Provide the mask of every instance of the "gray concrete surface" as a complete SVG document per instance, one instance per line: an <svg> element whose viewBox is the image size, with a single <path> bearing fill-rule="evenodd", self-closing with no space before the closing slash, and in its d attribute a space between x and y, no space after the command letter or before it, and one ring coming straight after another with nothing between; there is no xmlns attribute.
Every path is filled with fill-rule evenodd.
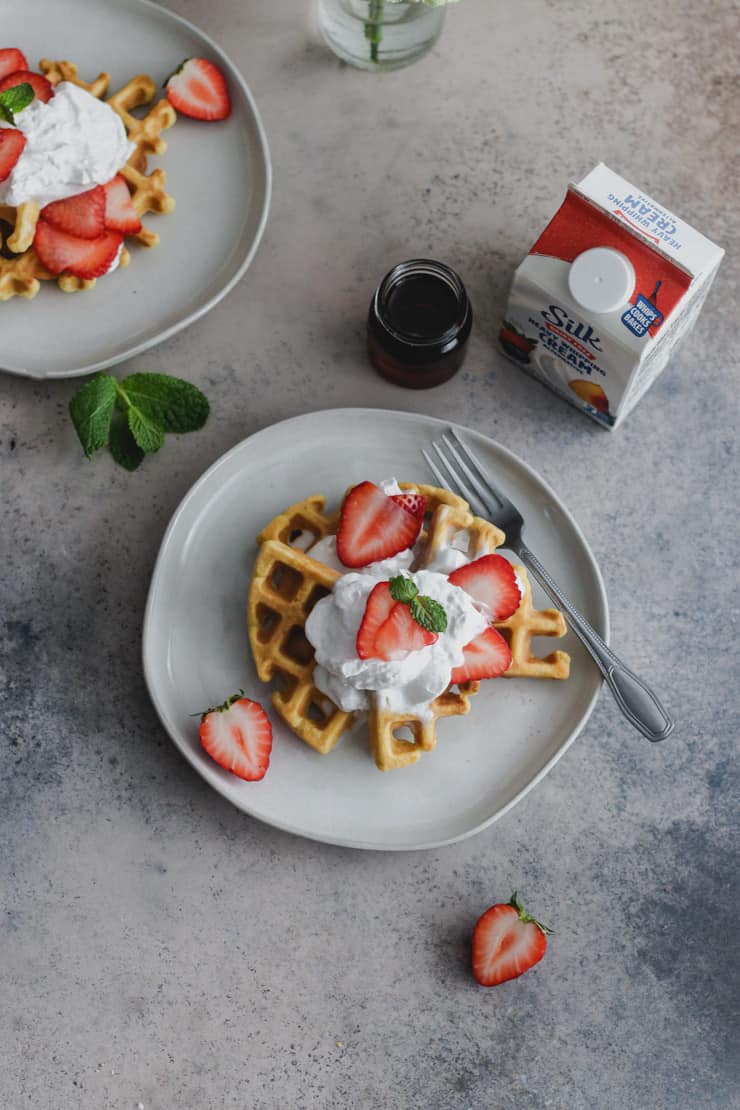
<svg viewBox="0 0 740 1110"><path fill-rule="evenodd" d="M738 1105L736 512L738 244L738 7L658 0L648 8L571 0L492 4L467 0L452 8L436 52L415 67L379 77L344 68L327 53L299 0L171 0L170 6L207 29L241 65L262 110L275 164L275 197L264 242L246 279L213 313L176 338L120 369L175 371L203 386L214 406L204 431L172 442L133 477L102 456L86 463L65 412L75 384L1 379L2 578L2 708L0 1106L9 1110L134 1110L386 1107L452 1110L711 1110ZM149 576L168 517L196 476L239 439L285 416L346 404L414 408L482 429L528 460L563 495L600 559L610 596L614 643L637 670L650 675L679 722L673 739L653 748L629 728L605 694L579 740L545 780L497 825L456 847L419 854L361 854L292 838L241 815L207 787L175 751L149 703L140 668L140 632ZM621 430L611 436L536 386L495 353L494 339L511 271L560 201L566 183L603 159L727 247L728 255L693 336ZM465 371L431 393L406 394L374 377L363 356L363 322L370 291L390 263L415 254L438 256L460 269L474 301L477 323ZM468 971L468 938L478 913L516 886L556 932L544 963L521 979L490 992L475 988Z"/></svg>

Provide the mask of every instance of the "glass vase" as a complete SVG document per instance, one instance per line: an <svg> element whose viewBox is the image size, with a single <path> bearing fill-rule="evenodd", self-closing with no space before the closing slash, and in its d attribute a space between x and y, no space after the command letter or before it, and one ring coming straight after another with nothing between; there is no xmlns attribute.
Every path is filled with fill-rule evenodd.
<svg viewBox="0 0 740 1110"><path fill-rule="evenodd" d="M431 49L441 33L446 10L444 6L435 7L423 2L392 2L388 0L319 0L319 25L325 41L337 56L353 66L367 70L388 70L403 67L419 59Z"/></svg>

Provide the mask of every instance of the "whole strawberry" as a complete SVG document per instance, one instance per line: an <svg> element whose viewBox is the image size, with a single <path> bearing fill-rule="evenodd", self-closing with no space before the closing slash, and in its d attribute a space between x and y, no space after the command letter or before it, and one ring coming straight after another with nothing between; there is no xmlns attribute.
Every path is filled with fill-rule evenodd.
<svg viewBox="0 0 740 1110"><path fill-rule="evenodd" d="M514 891L509 903L493 905L480 917L473 931L472 944L472 972L478 983L487 987L494 986L523 974L543 958L547 945L547 934L553 932L527 913Z"/></svg>

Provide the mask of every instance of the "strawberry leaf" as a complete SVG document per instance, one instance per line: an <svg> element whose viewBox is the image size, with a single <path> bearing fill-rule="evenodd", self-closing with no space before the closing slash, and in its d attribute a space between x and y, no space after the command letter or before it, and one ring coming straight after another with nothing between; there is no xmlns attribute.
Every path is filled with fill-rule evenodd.
<svg viewBox="0 0 740 1110"><path fill-rule="evenodd" d="M443 606L430 597L423 595L418 595L411 600L410 605L411 616L421 627L430 632L444 632L447 627L447 616Z"/></svg>
<svg viewBox="0 0 740 1110"><path fill-rule="evenodd" d="M108 375L98 374L84 385L72 399L69 404L70 415L87 458L91 458L93 453L107 444L109 439L110 427L116 400L117 389L115 380Z"/></svg>

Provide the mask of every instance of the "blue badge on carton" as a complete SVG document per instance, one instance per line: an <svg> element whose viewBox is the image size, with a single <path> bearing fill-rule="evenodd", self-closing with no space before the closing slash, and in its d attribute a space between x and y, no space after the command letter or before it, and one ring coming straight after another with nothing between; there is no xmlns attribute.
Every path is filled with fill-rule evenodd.
<svg viewBox="0 0 740 1110"><path fill-rule="evenodd" d="M641 338L648 333L650 328L660 326L663 322L664 316L657 307L655 303L661 282L658 282L652 296L649 298L642 294L638 294L634 305L630 305L621 317L621 321L636 337Z"/></svg>

